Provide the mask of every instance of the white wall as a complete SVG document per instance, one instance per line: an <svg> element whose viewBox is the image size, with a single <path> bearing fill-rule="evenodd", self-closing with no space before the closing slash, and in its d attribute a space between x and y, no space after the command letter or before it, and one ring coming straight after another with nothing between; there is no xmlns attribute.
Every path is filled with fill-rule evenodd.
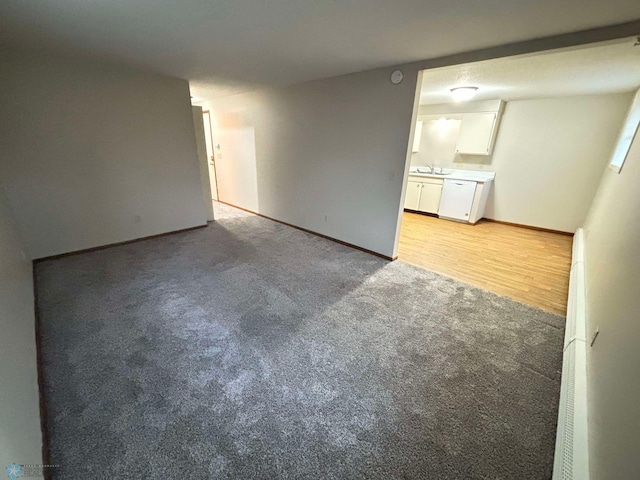
<svg viewBox="0 0 640 480"><path fill-rule="evenodd" d="M7 197L31 256L38 258L206 224L206 214L203 202L188 84L186 81L138 72L103 62L93 63L56 57L12 52L3 55L0 76L0 138L3 158L0 167Z"/></svg>
<svg viewBox="0 0 640 480"><path fill-rule="evenodd" d="M640 135L636 137L620 175L606 169L585 223L585 251L587 338L591 338L597 328L601 331L594 345L587 350L589 437L591 480L626 479L637 478L640 471L640 376L640 293L640 189L637 184L640 177Z"/></svg>
<svg viewBox="0 0 640 480"><path fill-rule="evenodd" d="M216 161L220 200L389 256L393 254L397 221L399 213L416 89L417 68L404 67L405 79L400 85L390 84L389 77L392 69L382 69L301 84L284 88L222 98L211 102L215 142L222 146Z"/></svg>
<svg viewBox="0 0 640 480"><path fill-rule="evenodd" d="M497 172L492 195L487 205L486 216L498 220L570 232L574 232L584 221L588 208L597 188L602 169L608 161L621 125L632 98L632 93L549 98L507 102L493 153L489 156L456 155L454 137L459 127L458 120L450 120L445 123L430 121L424 125L420 152L412 155L412 165L435 163L445 168L480 169ZM428 153L429 145L436 145L434 155Z"/></svg>
<svg viewBox="0 0 640 480"><path fill-rule="evenodd" d="M215 168L218 191L218 199L260 213L258 188L255 129L251 106L255 96L252 94L220 100L218 105L223 105L217 112L210 111L213 132L212 144L222 146L215 150L216 163ZM248 99L248 104L242 104ZM231 107L228 111L225 106ZM235 103L240 100L240 104Z"/></svg>
<svg viewBox="0 0 640 480"><path fill-rule="evenodd" d="M418 116L418 120L423 120L423 126L419 151L411 154L411 166L416 166L431 165L444 168L454 168L455 154L456 144L461 124L461 119L445 118L437 119L430 116Z"/></svg>
<svg viewBox="0 0 640 480"><path fill-rule="evenodd" d="M0 467L3 473L7 463L32 464L42 464L42 439L40 425L36 354L32 265L25 252L0 187L0 386Z"/></svg>

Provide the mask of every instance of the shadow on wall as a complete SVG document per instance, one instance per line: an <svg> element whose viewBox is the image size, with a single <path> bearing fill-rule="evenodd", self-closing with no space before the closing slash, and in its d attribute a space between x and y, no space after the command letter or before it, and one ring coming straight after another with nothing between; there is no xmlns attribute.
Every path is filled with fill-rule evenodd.
<svg viewBox="0 0 640 480"><path fill-rule="evenodd" d="M494 219L495 217L495 192L496 188L500 188L494 183L493 187L489 191L489 193L485 209L485 218Z"/></svg>

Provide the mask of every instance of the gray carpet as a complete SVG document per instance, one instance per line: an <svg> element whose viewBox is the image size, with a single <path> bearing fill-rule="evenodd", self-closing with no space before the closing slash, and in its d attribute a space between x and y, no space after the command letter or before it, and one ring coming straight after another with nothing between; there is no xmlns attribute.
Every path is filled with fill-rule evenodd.
<svg viewBox="0 0 640 480"><path fill-rule="evenodd" d="M60 465L54 479L350 478L509 479L549 479L551 475L560 375L564 319L400 262L388 261L225 206L218 206L218 221L202 229L37 264L37 272L49 441L52 462Z"/></svg>

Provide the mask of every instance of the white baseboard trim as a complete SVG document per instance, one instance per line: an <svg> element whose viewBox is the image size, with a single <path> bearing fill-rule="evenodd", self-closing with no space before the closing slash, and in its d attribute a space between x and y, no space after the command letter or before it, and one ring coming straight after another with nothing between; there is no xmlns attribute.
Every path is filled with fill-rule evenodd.
<svg viewBox="0 0 640 480"><path fill-rule="evenodd" d="M563 351L563 363L553 476L553 480L589 480L587 411L586 338L585 283L584 256L584 236L582 228L574 235L565 336Z"/></svg>

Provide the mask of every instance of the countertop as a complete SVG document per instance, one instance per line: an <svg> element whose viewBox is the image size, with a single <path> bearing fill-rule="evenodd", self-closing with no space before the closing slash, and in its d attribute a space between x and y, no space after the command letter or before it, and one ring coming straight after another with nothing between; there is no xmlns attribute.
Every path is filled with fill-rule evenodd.
<svg viewBox="0 0 640 480"><path fill-rule="evenodd" d="M464 180L480 182L490 182L494 180L496 172L468 170L448 169L442 169L443 172L448 173L445 175L426 173L421 173L416 170L417 167L411 167L410 170L409 175L413 177L421 177L443 179Z"/></svg>

